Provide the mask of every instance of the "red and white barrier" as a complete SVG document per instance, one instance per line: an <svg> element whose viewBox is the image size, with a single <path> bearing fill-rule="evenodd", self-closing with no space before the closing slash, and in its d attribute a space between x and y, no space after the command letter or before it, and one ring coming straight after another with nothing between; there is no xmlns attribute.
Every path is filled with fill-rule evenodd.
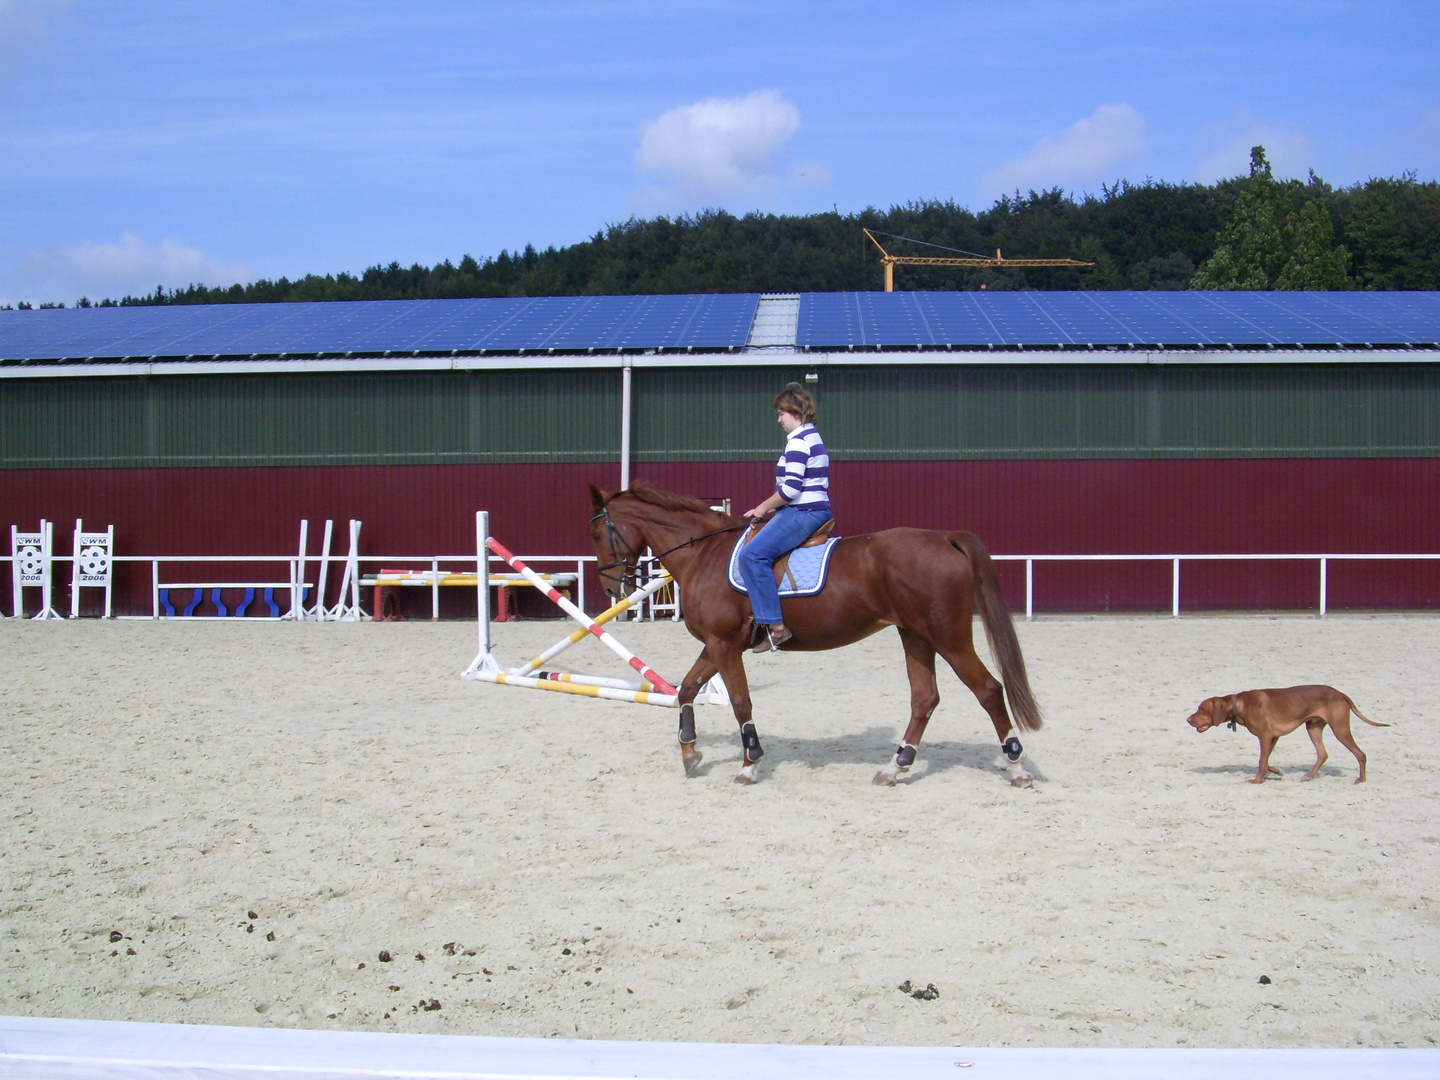
<svg viewBox="0 0 1440 1080"><path fill-rule="evenodd" d="M678 690L623 645L604 625L672 581L666 572L593 619L559 593L550 583L488 534L488 512L477 513L478 581L488 581L488 551L493 551L582 627L520 667L506 670L496 660L489 636L489 587L480 584L480 653L461 676L507 685L674 708L678 703ZM542 666L589 635L597 639L642 676L638 681L542 670ZM696 703L728 704L728 695L717 675L697 694Z"/></svg>

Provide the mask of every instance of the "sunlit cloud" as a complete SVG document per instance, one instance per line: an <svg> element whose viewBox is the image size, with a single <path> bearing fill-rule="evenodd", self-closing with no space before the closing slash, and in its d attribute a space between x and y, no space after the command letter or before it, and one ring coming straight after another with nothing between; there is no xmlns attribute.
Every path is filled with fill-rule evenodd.
<svg viewBox="0 0 1440 1080"><path fill-rule="evenodd" d="M1279 129L1269 125L1255 124L1234 135L1204 157L1195 169L1194 179L1203 183L1211 183L1229 177L1249 175L1251 149L1258 145L1264 146L1274 174L1278 177L1303 177L1315 163L1313 141L1302 132Z"/></svg>
<svg viewBox="0 0 1440 1080"><path fill-rule="evenodd" d="M1018 190L1041 189L1072 183L1108 179L1118 167L1136 159L1145 148L1145 119L1128 103L1103 104L1093 113L1069 126L1059 137L1040 139L1028 153L993 170L982 179L982 186L989 193L1000 194Z"/></svg>
<svg viewBox="0 0 1440 1080"><path fill-rule="evenodd" d="M253 279L250 269L245 264L224 262L205 255L201 250L167 239L154 243L128 231L115 243L87 243L51 247L24 257L13 272L0 279L0 301L72 302L83 296L92 299L151 293L158 285L170 289L195 284L224 286Z"/></svg>
<svg viewBox="0 0 1440 1080"><path fill-rule="evenodd" d="M643 126L635 156L637 172L661 180L639 192L633 201L652 209L663 204L694 205L725 201L736 197L759 198L780 188L827 183L829 171L813 163L788 169L782 157L785 146L800 128L800 110L775 90L759 90L739 99L712 98L670 110Z"/></svg>

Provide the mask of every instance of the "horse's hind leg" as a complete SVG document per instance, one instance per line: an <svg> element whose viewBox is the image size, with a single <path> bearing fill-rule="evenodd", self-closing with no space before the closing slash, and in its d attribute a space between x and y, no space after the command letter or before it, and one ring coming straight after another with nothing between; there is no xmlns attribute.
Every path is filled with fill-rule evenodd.
<svg viewBox="0 0 1440 1080"><path fill-rule="evenodd" d="M681 683L678 696L679 710L679 726L678 739L682 755L682 763L687 777L693 777L704 755L695 747L697 740L693 702L703 684L716 674L718 668L709 658L708 650L704 649Z"/></svg>
<svg viewBox="0 0 1440 1080"><path fill-rule="evenodd" d="M935 650L927 641L910 631L901 628L899 632L906 657L906 664L911 690L911 716L902 741L890 763L877 772L872 782L879 786L894 786L900 773L907 771L912 765L930 718L939 702L935 671Z"/></svg>
<svg viewBox="0 0 1440 1080"><path fill-rule="evenodd" d="M971 646L958 650L941 650L941 653L960 679L974 694L991 719L1000 742L1008 773L1014 786L1027 788L1034 778L1024 767L1024 750L1019 738L1015 736L1005 703L1003 686L989 671Z"/></svg>

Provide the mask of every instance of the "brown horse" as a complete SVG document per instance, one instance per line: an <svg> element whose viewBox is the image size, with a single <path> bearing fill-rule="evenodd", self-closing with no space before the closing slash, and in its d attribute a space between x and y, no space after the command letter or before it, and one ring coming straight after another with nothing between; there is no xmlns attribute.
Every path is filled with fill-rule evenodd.
<svg viewBox="0 0 1440 1080"><path fill-rule="evenodd" d="M795 636L781 647L786 651L824 650L851 644L893 625L901 636L911 688L911 715L905 734L892 762L876 774L874 783L890 785L911 766L928 722L939 701L934 667L937 652L974 694L993 722L1014 784L1024 787L1032 778L1022 765L1024 753L1006 710L1007 695L1020 731L1039 730L1042 719L1029 687L1023 658L988 550L979 538L969 533L899 528L839 539L831 555L827 587L816 596L783 600L784 621ZM617 598L636 571L638 557L648 546L679 584L686 627L704 648L679 687L681 752L688 776L699 763L692 704L701 686L718 672L725 682L740 729L745 758L737 782L754 784L762 751L756 732L743 657L753 631L749 599L727 583L727 562L743 520L713 510L699 500L663 492L638 483L625 491L609 494L591 485L593 503L592 536L606 593ZM992 676L974 650L971 617L978 610L1004 685Z"/></svg>

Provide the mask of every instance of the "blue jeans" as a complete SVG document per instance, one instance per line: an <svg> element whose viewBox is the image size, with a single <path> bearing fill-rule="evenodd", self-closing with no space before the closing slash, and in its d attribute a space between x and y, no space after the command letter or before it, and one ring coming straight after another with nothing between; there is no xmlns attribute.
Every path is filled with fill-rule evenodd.
<svg viewBox="0 0 1440 1080"><path fill-rule="evenodd" d="M766 625L782 624L783 620L773 568L775 561L798 546L833 516L829 509L810 510L787 506L779 510L752 541L744 547L738 561L741 575L749 594L755 622Z"/></svg>

